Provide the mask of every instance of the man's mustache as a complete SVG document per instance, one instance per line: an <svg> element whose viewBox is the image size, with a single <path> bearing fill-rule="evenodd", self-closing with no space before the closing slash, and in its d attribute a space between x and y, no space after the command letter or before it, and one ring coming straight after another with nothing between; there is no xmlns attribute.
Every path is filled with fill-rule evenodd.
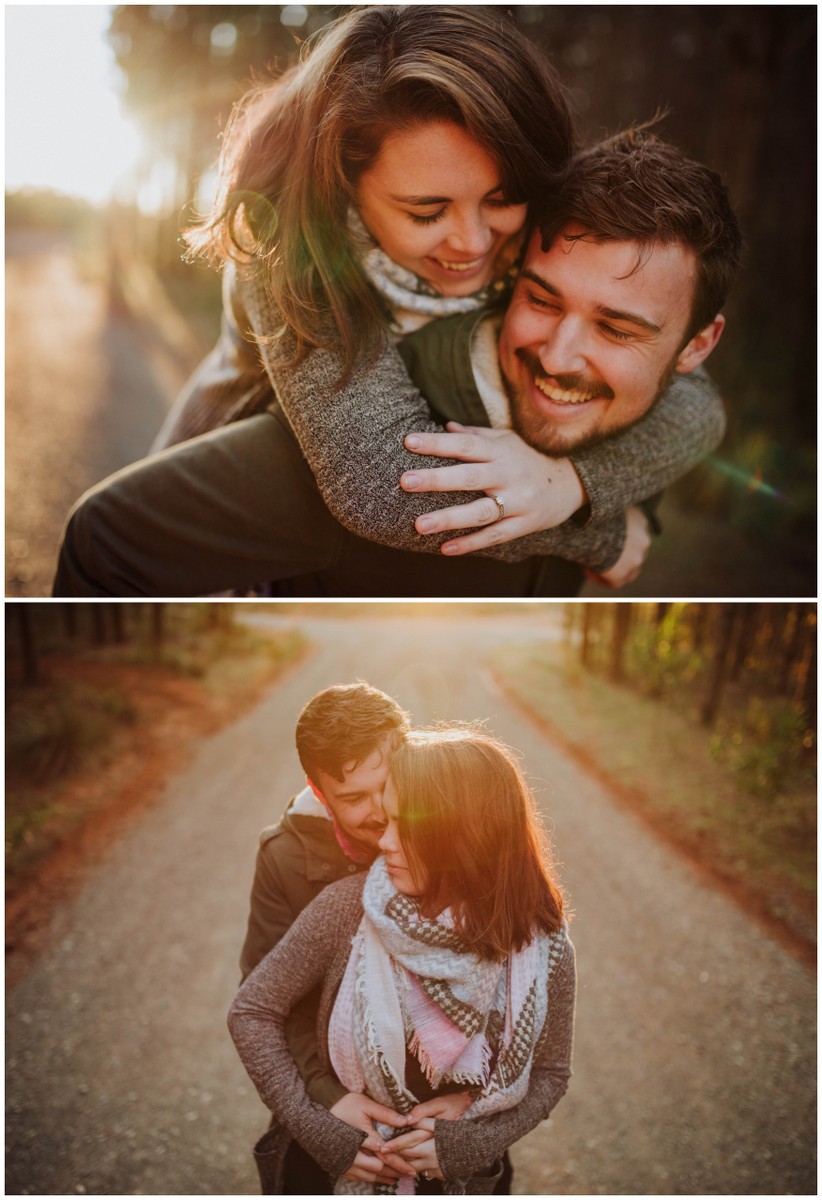
<svg viewBox="0 0 822 1200"><path fill-rule="evenodd" d="M595 383L585 380L581 375L548 375L543 368L539 358L532 352L525 348L519 348L516 353L534 379L551 380L558 389L582 393L589 400L599 398L610 400L614 399L614 391L604 382Z"/></svg>

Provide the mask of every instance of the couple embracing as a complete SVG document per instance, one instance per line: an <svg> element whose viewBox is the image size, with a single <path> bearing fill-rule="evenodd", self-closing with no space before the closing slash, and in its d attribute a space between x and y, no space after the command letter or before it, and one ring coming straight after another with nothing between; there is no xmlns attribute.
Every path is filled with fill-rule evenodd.
<svg viewBox="0 0 822 1200"><path fill-rule="evenodd" d="M178 401L151 457L99 485L78 504L67 525L54 590L62 596L202 595L266 583L276 596L565 596L577 593L586 571L619 586L637 575L649 546L655 496L713 449L724 432L723 403L702 368L724 329L721 312L740 254L741 237L725 188L716 174L641 127L585 150L579 147L565 90L547 62L498 7L427 5L354 7L309 41L301 63L239 104L223 140L218 193L209 219L188 233L189 245L224 269L222 337Z"/></svg>
<svg viewBox="0 0 822 1200"><path fill-rule="evenodd" d="M512 750L474 726L455 725L412 731L407 716L389 696L361 682L327 688L305 705L295 736L308 787L293 799L281 823L262 833L241 964L245 979L229 1013L229 1027L244 1064L274 1120L254 1151L265 1194L509 1194L508 1147L551 1114L570 1079L576 964L558 887L530 791Z"/></svg>

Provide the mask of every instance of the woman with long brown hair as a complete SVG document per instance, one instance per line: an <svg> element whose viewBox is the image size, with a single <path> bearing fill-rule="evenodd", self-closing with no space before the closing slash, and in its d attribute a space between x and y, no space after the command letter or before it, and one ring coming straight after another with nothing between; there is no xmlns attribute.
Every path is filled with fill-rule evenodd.
<svg viewBox="0 0 822 1200"><path fill-rule="evenodd" d="M575 985L574 952L533 799L512 750L470 726L416 731L394 752L384 804L388 825L380 845L384 852L367 874L330 886L303 912L287 935L247 979L232 1006L228 1024L245 1067L280 1126L266 1137L269 1153L282 1158L284 1141L295 1138L326 1173L336 1192L392 1187L399 1191L492 1193L506 1149L547 1116L564 1093L570 1077ZM329 1112L309 1099L288 1048L284 1027L290 1008L318 983L322 989L317 1032L320 1060L352 1094L368 1095L390 1118L375 1131L346 1124L345 1098Z"/></svg>
<svg viewBox="0 0 822 1200"><path fill-rule="evenodd" d="M544 56L497 6L358 6L308 40L300 65L249 95L234 113L224 139L217 196L209 218L187 234L191 248L224 269L224 314L219 344L198 370L173 411L156 448L250 417L230 438L230 471L218 439L187 450L183 464L169 455L116 480L115 504L96 504L93 553L120 557L116 573L107 563L82 562L83 590L61 580L62 594L124 594L133 544L149 560L156 527L174 541L165 572L145 570L146 582L132 584L140 594L193 594L185 573L199 581L204 553L217 557L233 545L228 575L265 546L269 578L284 578L295 555L282 551L287 568L277 575L276 534L292 521L288 491L260 478L251 505L247 474L260 471L260 444L281 434L267 407L284 410L328 510L347 531L393 548L438 553L454 528L481 526L482 553L514 564L534 555L556 555L600 571L617 560L625 538L624 503L655 494L711 449L723 427L722 406L709 380L680 375L641 425L621 434L618 458L595 447L573 458L546 458L513 433L484 441L486 457L476 470L494 475L494 489L480 483L464 504L452 507L450 494L412 494L397 487L400 476L420 463L403 445L407 434L442 430L409 379L395 342L421 325L455 313L482 313L490 301L505 301L515 274L529 212L552 190L576 143L565 92ZM497 409L489 423L504 428L509 418L505 396L496 382ZM244 583L216 571L207 576L211 592ZM591 529L568 521L588 497ZM415 524L433 508L434 532L419 533ZM667 447L661 472L652 449ZM187 507L195 485L199 503Z"/></svg>

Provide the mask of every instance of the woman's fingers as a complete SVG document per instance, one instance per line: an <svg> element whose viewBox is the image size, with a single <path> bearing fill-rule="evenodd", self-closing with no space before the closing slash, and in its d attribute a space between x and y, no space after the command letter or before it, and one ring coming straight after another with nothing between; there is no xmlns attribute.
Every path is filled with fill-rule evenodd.
<svg viewBox="0 0 822 1200"><path fill-rule="evenodd" d="M400 478L400 484L404 491L417 493L425 492L482 491L494 485L489 475L489 467L484 463L468 462L457 465L417 470L404 473Z"/></svg>
<svg viewBox="0 0 822 1200"><path fill-rule="evenodd" d="M395 1169L383 1163L381 1159L359 1150L352 1164L342 1177L348 1179L353 1179L372 1184L379 1178L384 1177L389 1180L397 1179L400 1175Z"/></svg>
<svg viewBox="0 0 822 1200"><path fill-rule="evenodd" d="M407 436L404 441L405 447L413 453L469 461L484 461L490 456L488 442L496 437L500 431L467 428L458 432L434 433L414 433Z"/></svg>
<svg viewBox="0 0 822 1200"><path fill-rule="evenodd" d="M448 1119L460 1119L472 1104L475 1097L471 1092L448 1093L419 1104L412 1109L407 1118L408 1123L423 1128L430 1128L433 1132L433 1118Z"/></svg>
<svg viewBox="0 0 822 1200"><path fill-rule="evenodd" d="M401 1153L406 1157L406 1151L415 1147L424 1141L431 1139L431 1133L423 1129L415 1129L403 1134L399 1135L388 1143L383 1154L388 1153Z"/></svg>
<svg viewBox="0 0 822 1200"><path fill-rule="evenodd" d="M493 524L501 520L499 506L492 496L424 514L415 520L415 527L419 533L429 534L459 529L466 529Z"/></svg>
<svg viewBox="0 0 822 1200"><path fill-rule="evenodd" d="M380 1156L382 1162L398 1176L404 1176L411 1177L416 1174L415 1170L400 1153L391 1152L386 1148Z"/></svg>

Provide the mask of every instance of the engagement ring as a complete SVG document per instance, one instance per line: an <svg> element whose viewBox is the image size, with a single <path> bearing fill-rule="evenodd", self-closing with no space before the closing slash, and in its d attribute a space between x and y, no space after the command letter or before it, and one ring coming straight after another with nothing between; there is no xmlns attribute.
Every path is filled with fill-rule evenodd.
<svg viewBox="0 0 822 1200"><path fill-rule="evenodd" d="M503 496L494 495L491 497L495 502L499 511L496 521L505 517L505 506Z"/></svg>

